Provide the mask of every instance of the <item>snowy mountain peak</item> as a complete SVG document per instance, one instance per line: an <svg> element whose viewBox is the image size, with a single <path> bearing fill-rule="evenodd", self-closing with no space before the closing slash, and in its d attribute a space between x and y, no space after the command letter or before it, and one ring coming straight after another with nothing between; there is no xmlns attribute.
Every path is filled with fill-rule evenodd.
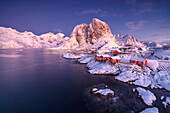
<svg viewBox="0 0 170 113"><path fill-rule="evenodd" d="M125 36L117 34L115 34L114 37L115 37L117 42L122 46L128 45L141 47L145 47L145 45L141 43L134 37L130 35L125 35Z"/></svg>
<svg viewBox="0 0 170 113"><path fill-rule="evenodd" d="M108 25L104 22L98 19L94 18L90 24L88 25L84 23L76 26L73 30L70 36L70 39L61 47L64 48L80 49L91 48L98 48L102 45L104 46L107 42L107 47L113 47L118 46L113 35L112 34L110 29Z"/></svg>
<svg viewBox="0 0 170 113"><path fill-rule="evenodd" d="M90 24L89 23L88 34L88 42L90 42L92 44L96 43L98 40L98 39L103 38L112 38L115 42L115 38L113 36L109 27L109 25L102 21L98 19L94 18Z"/></svg>

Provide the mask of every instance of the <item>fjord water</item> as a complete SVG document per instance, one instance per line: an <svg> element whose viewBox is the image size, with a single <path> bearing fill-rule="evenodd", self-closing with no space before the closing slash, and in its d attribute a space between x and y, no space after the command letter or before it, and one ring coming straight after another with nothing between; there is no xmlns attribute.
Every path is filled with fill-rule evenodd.
<svg viewBox="0 0 170 113"><path fill-rule="evenodd" d="M66 59L62 58L62 54L64 51L45 49L2 49L0 52L0 113L87 113L88 111L86 107L87 103L83 94L87 88L88 88L101 83L104 83L110 86L123 93L124 97L128 99L127 102L132 102L124 109L132 109L128 106L133 106L133 101L129 101L132 96L132 89L134 86L114 80L112 76L100 75L92 75L87 72L87 69L84 64L79 64L76 59ZM154 104L158 107L162 109L163 105L162 107L160 100ZM158 90L158 96L160 97L160 90Z"/></svg>
<svg viewBox="0 0 170 113"><path fill-rule="evenodd" d="M96 76L90 75L84 65L77 63L76 60L64 59L62 56L63 51L44 49L24 49L26 50L18 49L11 49L7 50L0 50L0 113L69 113L67 112L81 113L88 112L83 98L83 92L86 88L96 84L107 82L111 78L104 76Z"/></svg>

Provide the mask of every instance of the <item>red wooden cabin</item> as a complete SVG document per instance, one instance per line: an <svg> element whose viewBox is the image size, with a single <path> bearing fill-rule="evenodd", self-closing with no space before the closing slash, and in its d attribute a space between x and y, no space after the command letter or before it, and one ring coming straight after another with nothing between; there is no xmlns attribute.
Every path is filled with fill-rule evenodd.
<svg viewBox="0 0 170 113"><path fill-rule="evenodd" d="M131 58L130 61L130 63L140 65L147 65L147 59L141 58Z"/></svg>
<svg viewBox="0 0 170 113"><path fill-rule="evenodd" d="M121 54L122 51L121 51L117 49L112 49L110 50L111 52L114 56L120 54Z"/></svg>
<svg viewBox="0 0 170 113"><path fill-rule="evenodd" d="M116 49L114 52L113 50L113 55L118 55L119 53Z"/></svg>
<svg viewBox="0 0 170 113"><path fill-rule="evenodd" d="M89 52L96 52L96 49L89 49Z"/></svg>
<svg viewBox="0 0 170 113"><path fill-rule="evenodd" d="M107 54L103 54L102 57L102 61L105 61L109 59L111 57Z"/></svg>
<svg viewBox="0 0 170 113"><path fill-rule="evenodd" d="M101 61L105 61L109 59L111 57L107 54L96 54L95 57L96 60Z"/></svg>
<svg viewBox="0 0 170 113"><path fill-rule="evenodd" d="M120 60L122 59L118 56L113 56L111 57L107 60L111 63L114 63L122 61Z"/></svg>
<svg viewBox="0 0 170 113"><path fill-rule="evenodd" d="M99 54L96 54L95 57L96 60L101 61L102 61L102 58L103 56Z"/></svg>

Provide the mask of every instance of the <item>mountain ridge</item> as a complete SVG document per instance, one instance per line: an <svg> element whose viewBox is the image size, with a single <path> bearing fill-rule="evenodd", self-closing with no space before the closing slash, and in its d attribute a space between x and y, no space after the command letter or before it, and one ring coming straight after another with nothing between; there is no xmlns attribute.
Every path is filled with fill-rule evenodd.
<svg viewBox="0 0 170 113"><path fill-rule="evenodd" d="M103 49L121 46L129 45L142 47L146 47L145 45L138 41L135 37L128 35L122 36L124 35L115 34L113 35L108 24L94 17L92 21L89 25L85 23L75 26L70 36L71 37L66 37L63 33L59 33L55 34L50 32L48 33L42 34L38 36L31 32L26 31L24 32L18 32L17 30L10 28L0 27L0 48L47 48L66 49L79 49L94 48L98 48L102 46L100 45L104 46L100 49Z"/></svg>

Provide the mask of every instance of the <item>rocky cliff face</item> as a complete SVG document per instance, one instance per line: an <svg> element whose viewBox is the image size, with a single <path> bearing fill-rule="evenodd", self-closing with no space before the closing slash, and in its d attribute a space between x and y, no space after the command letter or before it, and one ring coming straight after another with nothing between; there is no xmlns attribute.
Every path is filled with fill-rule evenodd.
<svg viewBox="0 0 170 113"><path fill-rule="evenodd" d="M109 24L104 23L106 22L101 21L98 19L94 18L90 24L89 23L88 34L88 39L87 39L89 43L93 44L97 42L100 38L112 38L114 42L115 40L115 38L114 38L108 25Z"/></svg>
<svg viewBox="0 0 170 113"><path fill-rule="evenodd" d="M118 46L113 35L112 34L110 29L108 25L104 22L98 19L94 18L90 24L89 25L85 24L82 24L78 25L74 28L72 33L71 33L69 41L65 43L63 47L61 48L72 48L76 49L93 48L99 48L100 46L104 46L104 44L109 43L110 43L109 46Z"/></svg>

